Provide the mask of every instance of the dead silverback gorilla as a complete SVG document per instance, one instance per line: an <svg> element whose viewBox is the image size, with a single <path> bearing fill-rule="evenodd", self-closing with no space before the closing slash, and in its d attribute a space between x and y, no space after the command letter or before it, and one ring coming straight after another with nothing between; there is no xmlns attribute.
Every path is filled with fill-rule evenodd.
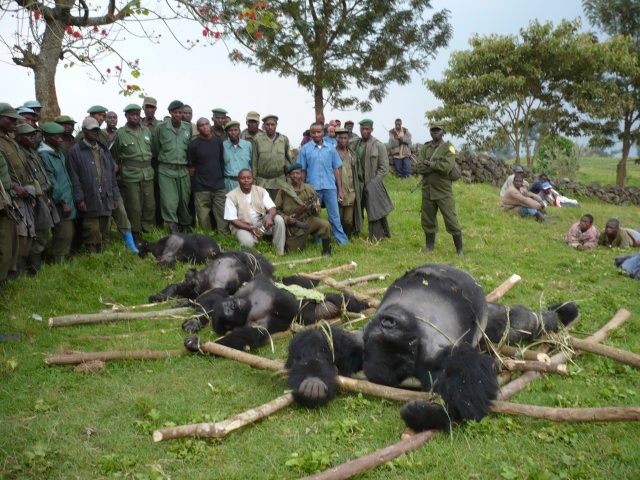
<svg viewBox="0 0 640 480"><path fill-rule="evenodd" d="M290 345L287 366L289 373L288 383L297 402L312 407L327 403L335 393L335 372L346 375L362 369L370 381L395 387L408 377L418 377L424 390L437 392L444 401L444 405L421 400L408 403L402 408L401 415L407 425L417 431L435 428L446 430L454 423L470 419L480 420L487 414L498 389L493 359L478 350L478 345L489 320L496 323L495 335L499 339L503 336L507 310L487 304L482 289L470 275L451 266L427 264L408 272L389 287L375 315L362 333L353 333L332 327L333 348L329 348L326 336L306 331L296 335ZM568 303L549 313L545 312L542 317L551 321L548 327L569 323L578 315L575 303ZM530 323L533 313L523 307L517 307L517 314L510 314L510 337L521 330L537 333Z"/></svg>
<svg viewBox="0 0 640 480"><path fill-rule="evenodd" d="M263 345L268 339L270 334L287 330L296 318L304 325L315 323L320 320L337 317L343 305L349 312L359 312L367 308L366 304L349 297L345 299L339 294L326 294L323 303L307 300L301 301L288 291L277 287L271 279L264 275L257 275L252 281L244 285L231 297L219 289L207 292L208 298L198 297L201 301L200 308L207 313L183 322L183 329L194 333L208 323L208 317L212 317L212 327L218 334L225 335L216 342L232 348L242 350L251 350ZM192 341L188 340L186 344L188 349Z"/></svg>
<svg viewBox="0 0 640 480"><path fill-rule="evenodd" d="M171 267L175 265L176 261L181 262L187 262L204 263L220 254L221 250L218 244L211 238L205 235L187 234L172 234L161 238L157 243L152 243L142 240L138 243L139 256L144 259L148 253L152 253L160 265Z"/></svg>
<svg viewBox="0 0 640 480"><path fill-rule="evenodd" d="M234 294L242 284L252 279L259 274L263 274L269 277L273 277L273 265L263 256L256 252L239 251L235 252L228 252L220 254L203 269L199 272L191 268L185 275L185 279L182 283L169 285L159 292L148 297L150 302L157 302L166 300L171 298L182 297L190 299L194 299L204 292L210 290L221 289L228 294Z"/></svg>

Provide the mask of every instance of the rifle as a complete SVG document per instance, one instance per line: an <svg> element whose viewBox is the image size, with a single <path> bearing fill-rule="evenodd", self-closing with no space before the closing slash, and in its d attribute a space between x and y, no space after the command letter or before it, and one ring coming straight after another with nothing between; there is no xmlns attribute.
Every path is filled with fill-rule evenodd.
<svg viewBox="0 0 640 480"><path fill-rule="evenodd" d="M24 221L24 217L22 213L14 202L10 197L6 191L1 181L0 182L0 193L2 201L4 204L4 209L8 217L12 220L17 224Z"/></svg>
<svg viewBox="0 0 640 480"><path fill-rule="evenodd" d="M289 217L293 217L295 220L294 226L304 229L309 227L308 224L297 219L298 216L303 214L316 203L317 199L316 197L311 197L305 202L297 207Z"/></svg>

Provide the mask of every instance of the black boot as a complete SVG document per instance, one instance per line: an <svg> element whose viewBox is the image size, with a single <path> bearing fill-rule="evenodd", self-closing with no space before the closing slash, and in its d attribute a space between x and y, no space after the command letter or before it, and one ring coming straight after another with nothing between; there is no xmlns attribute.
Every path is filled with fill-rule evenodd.
<svg viewBox="0 0 640 480"><path fill-rule="evenodd" d="M28 268L27 273L31 276L35 276L39 271L41 267L41 255L31 255L28 259Z"/></svg>
<svg viewBox="0 0 640 480"><path fill-rule="evenodd" d="M179 226L175 223L169 223L167 224L170 235L171 234L175 234L180 232Z"/></svg>
<svg viewBox="0 0 640 480"><path fill-rule="evenodd" d="M540 212L538 210L534 216L536 220L540 223L545 223L545 219L544 215Z"/></svg>
<svg viewBox="0 0 640 480"><path fill-rule="evenodd" d="M458 235L453 235L453 240L456 250L456 252L458 256L462 256L463 254L463 245L462 234L456 234Z"/></svg>
<svg viewBox="0 0 640 480"><path fill-rule="evenodd" d="M331 239L322 239L322 256L330 256L331 254Z"/></svg>
<svg viewBox="0 0 640 480"><path fill-rule="evenodd" d="M425 252L429 252L434 251L436 234L434 233L427 233L426 236L426 242L425 246L423 250Z"/></svg>

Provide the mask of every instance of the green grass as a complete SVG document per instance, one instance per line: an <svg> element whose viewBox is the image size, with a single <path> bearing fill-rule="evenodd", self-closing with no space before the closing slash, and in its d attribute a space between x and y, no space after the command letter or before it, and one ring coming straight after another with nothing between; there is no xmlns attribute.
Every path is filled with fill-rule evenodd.
<svg viewBox="0 0 640 480"><path fill-rule="evenodd" d="M577 181L588 185L594 182L602 186L607 185L615 185L616 181L616 166L620 158L602 157L584 157L580 159L580 168L576 180ZM637 164L631 159L627 161L627 176L624 186L640 188L640 164Z"/></svg>
<svg viewBox="0 0 640 480"><path fill-rule="evenodd" d="M213 357L184 357L158 361L109 363L105 369L93 374L75 373L72 368L45 366L43 357L60 349L84 351L143 348L180 349L183 339L178 320L147 321L48 329L45 320L52 315L101 310L100 299L125 304L144 303L148 295L184 275L185 264L170 272L159 267L150 259L138 260L117 242L101 255L81 256L62 266L45 266L38 278L15 281L0 291L0 334L20 334L21 341L0 341L0 478L273 479L293 478L356 458L397 441L403 428L397 403L341 393L329 407L315 410L293 407L220 440L180 440L153 444L150 433L163 425L222 419L279 396L287 388L283 377ZM553 209L545 226L499 212L497 187L458 182L455 186L458 213L464 230L466 256L457 258L449 234L438 235L435 253L427 257L419 252L424 240L419 221L420 192L413 190L415 183L390 179L386 182L396 208L390 217L393 238L375 246L359 239L344 247L335 247L332 258L300 267L300 271L312 271L356 260L358 275L388 271L393 278L424 262L452 263L474 275L488 293L514 272L523 279L503 300L535 307L573 298L580 302L581 317L575 328L576 336L596 331L622 306L634 314L624 327L610 334L606 344L640 352L640 306L639 283L619 274L611 263L616 251L577 252L563 245L563 233L583 213L592 212L598 226L614 215L627 225L638 225L638 207L617 207L581 198L583 209ZM640 478L639 429L638 423L558 424L518 417L492 415L479 423L470 423L455 429L451 435L441 435L425 446L359 478L394 479L454 478L471 479ZM596 356L582 355L568 378L550 377L536 381L512 401L551 406L619 406L639 404L640 373L633 369ZM265 357L285 359L287 342L280 340L258 352ZM136 337L116 337L107 340L87 339L93 335L113 335L140 332ZM319 247L312 246L291 258L319 255ZM374 282L366 288L382 286L389 282ZM294 271L279 267L281 276ZM207 330L201 337L214 338Z"/></svg>

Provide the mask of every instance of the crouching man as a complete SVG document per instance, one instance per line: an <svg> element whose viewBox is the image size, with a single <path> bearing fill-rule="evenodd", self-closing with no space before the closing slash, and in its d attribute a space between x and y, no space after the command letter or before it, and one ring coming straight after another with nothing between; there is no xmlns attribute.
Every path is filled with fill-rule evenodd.
<svg viewBox="0 0 640 480"><path fill-rule="evenodd" d="M301 163L293 163L286 169L291 181L292 188L279 190L275 202L278 213L283 216L286 227L286 240L285 247L287 251L304 250L307 237L312 235L322 238L322 255L331 255L331 227L329 222L317 216L320 210L320 205L315 189L302 181L303 172Z"/></svg>
<svg viewBox="0 0 640 480"><path fill-rule="evenodd" d="M284 253L286 234L285 224L283 218L277 214L276 208L267 191L263 188L253 184L254 178L251 170L245 168L239 172L238 177L239 186L226 195L224 215L224 219L230 222L231 233L236 236L242 247L252 248L262 236L271 236L277 255L282 256Z"/></svg>

